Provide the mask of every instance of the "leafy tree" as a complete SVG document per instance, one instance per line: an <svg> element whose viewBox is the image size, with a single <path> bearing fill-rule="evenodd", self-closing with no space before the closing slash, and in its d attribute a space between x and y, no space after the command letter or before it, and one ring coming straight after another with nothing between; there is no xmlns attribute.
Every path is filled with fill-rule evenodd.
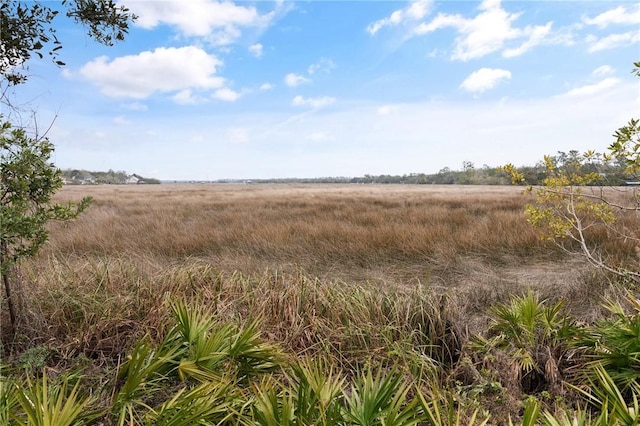
<svg viewBox="0 0 640 426"><path fill-rule="evenodd" d="M7 296L12 324L15 328L16 318L15 297L13 292L16 288L11 285L11 269L22 258L33 256L47 240L48 236L46 225L50 220L69 220L78 216L90 203L90 198L84 198L78 204L69 203L65 205L52 203L51 197L62 185L61 172L49 162L53 147L47 138L31 138L23 128L12 128L11 123L5 122L0 125L0 271Z"/></svg>
<svg viewBox="0 0 640 426"><path fill-rule="evenodd" d="M439 184L451 184L455 183L455 172L453 172L449 167L445 167L439 171L435 177L434 182L434 183Z"/></svg>
<svg viewBox="0 0 640 426"><path fill-rule="evenodd" d="M11 271L21 258L33 256L46 241L48 236L46 225L49 220L68 220L74 218L89 205L90 199L84 199L77 204L62 205L51 202L52 195L63 185L60 173L49 161L54 148L47 138L38 136L37 128L32 137L25 127L15 127L0 114L0 273L6 291L12 325L15 331L16 317L16 298L12 290L16 290L17 280L11 285ZM0 70L1 84L4 88L27 82L28 61L35 57L42 59L46 53L59 67L65 64L58 59L62 45L52 24L63 8L67 17L84 26L89 36L100 43L108 46L119 40L123 40L128 31L129 22L136 18L126 7L116 4L114 0L62 0L58 2L6 0L0 3ZM0 100L9 105L5 90L0 95Z"/></svg>
<svg viewBox="0 0 640 426"><path fill-rule="evenodd" d="M25 70L27 62L35 55L41 59L47 54L59 67L65 64L58 58L62 44L58 38L53 23L61 12L53 7L55 2L6 0L0 3L0 74L7 83L15 85L26 82L27 76L20 69ZM86 27L89 36L100 43L109 46L116 41L123 40L128 31L129 22L137 18L124 6L118 5L112 0L62 0L58 5L66 10L65 16Z"/></svg>
<svg viewBox="0 0 640 426"><path fill-rule="evenodd" d="M632 119L613 133L615 139L602 155L591 150L581 154L576 151L560 152L558 156L545 156L543 164L545 177L536 189L530 186L527 190L534 194L535 201L525 209L529 222L542 230L543 237L552 240L565 249L572 250L578 247L590 262L600 268L625 278L640 282L640 269L637 264L640 253L640 227L638 223L640 208L640 196L637 183L640 177L640 120ZM524 174L510 163L501 169L510 174L514 183L528 183ZM615 258L614 254L620 247L627 248L627 258ZM640 62L635 62L633 73L640 78ZM631 184L625 188L614 186L619 184L621 179Z"/></svg>
<svg viewBox="0 0 640 426"><path fill-rule="evenodd" d="M477 173L475 167L474 163L470 161L463 161L462 166L462 172L458 182L460 184L472 184L475 182Z"/></svg>

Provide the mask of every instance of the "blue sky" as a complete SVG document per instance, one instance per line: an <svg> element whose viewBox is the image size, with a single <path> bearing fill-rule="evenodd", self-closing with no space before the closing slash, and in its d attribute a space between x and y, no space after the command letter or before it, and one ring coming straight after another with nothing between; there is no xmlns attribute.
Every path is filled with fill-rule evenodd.
<svg viewBox="0 0 640 426"><path fill-rule="evenodd" d="M15 88L15 102L37 109L40 128L56 118L48 136L56 146L55 161L60 168L113 169L164 179L197 179L356 176L375 174L435 173L442 168L460 169L463 161L492 166L512 162L518 165L535 164L543 155L572 149L604 151L614 130L640 114L640 81L631 74L632 62L640 60L640 4L636 2L594 1L306 1L157 1L123 0L139 18L125 41L109 48L95 44L79 26L61 19L56 21L64 69L43 61L29 62L29 84Z"/></svg>

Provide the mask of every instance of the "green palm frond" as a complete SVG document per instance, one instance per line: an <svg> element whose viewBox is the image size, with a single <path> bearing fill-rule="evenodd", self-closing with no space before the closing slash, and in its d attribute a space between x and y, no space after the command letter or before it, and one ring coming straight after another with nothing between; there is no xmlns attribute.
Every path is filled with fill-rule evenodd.
<svg viewBox="0 0 640 426"><path fill-rule="evenodd" d="M540 415L541 407L541 402L534 398L528 398L525 402L524 407L524 411L522 417L522 426L535 426L537 422Z"/></svg>
<svg viewBox="0 0 640 426"><path fill-rule="evenodd" d="M179 358L182 351L179 346L170 347L164 344L161 354L148 339L143 338L136 345L119 370L118 375L119 380L125 381L115 394L112 403L112 412L118 419L118 425L131 424L136 424L141 416L139 410L145 411L149 408L144 401L147 396L156 392L167 379L169 374L174 370L179 363Z"/></svg>
<svg viewBox="0 0 640 426"><path fill-rule="evenodd" d="M345 379L336 372L334 365L322 359L314 360L304 358L293 365L293 376L287 376L287 382L291 384L291 394L295 395L297 424L312 424L331 425L340 424L342 419L341 408Z"/></svg>
<svg viewBox="0 0 640 426"><path fill-rule="evenodd" d="M570 414L566 412L562 412L556 416L546 410L543 415L541 421L544 426L587 426L592 425L591 417L586 410L578 409L578 410Z"/></svg>
<svg viewBox="0 0 640 426"><path fill-rule="evenodd" d="M188 426L202 424L223 424L239 417L242 411L242 397L236 387L229 383L217 382L208 382L190 390L182 389L156 409L149 411L145 417L143 424L150 426Z"/></svg>
<svg viewBox="0 0 640 426"><path fill-rule="evenodd" d="M85 423L86 414L84 410L92 400L91 396L81 401L78 394L79 381L69 392L68 388L69 382L66 377L60 385L50 384L46 374L43 374L42 378L34 383L28 379L27 386L17 385L15 396L23 414L12 416L20 424L35 426L58 426L81 425Z"/></svg>
<svg viewBox="0 0 640 426"><path fill-rule="evenodd" d="M263 426L285 426L297 424L295 420L296 416L296 403L291 392L285 389L278 391L273 383L261 382L263 383L255 388L255 401L253 405L253 419L256 425Z"/></svg>
<svg viewBox="0 0 640 426"><path fill-rule="evenodd" d="M374 425L413 425L418 423L421 419L416 398L410 401L407 396L412 387L403 380L401 376L394 371L386 373L380 368L374 376L370 370L360 376L358 381L351 389L350 395L345 396L346 404L344 416L353 425L369 426Z"/></svg>
<svg viewBox="0 0 640 426"><path fill-rule="evenodd" d="M522 348L531 347L537 344L556 344L573 335L576 331L567 315L563 313L564 305L561 301L549 306L534 293L530 290L524 297L513 296L509 304L499 304L490 309L493 319L488 333L501 336L502 345L511 344Z"/></svg>
<svg viewBox="0 0 640 426"><path fill-rule="evenodd" d="M478 338L474 339L471 348L477 348L485 345L484 353L488 352L492 349L499 349L507 354L513 360L513 364L522 380L531 372L537 373L521 384L526 387L528 382L537 383L536 375L544 375L547 384L559 384L560 376L560 362L569 349L569 344L580 332L574 322L564 311L564 304L560 302L553 304L548 304L546 300L541 300L531 289L525 296L513 296L509 303L493 306L490 310L492 317L489 333L490 339Z"/></svg>
<svg viewBox="0 0 640 426"><path fill-rule="evenodd" d="M218 372L208 368L204 368L195 361L187 359L182 359L178 365L177 370L180 379L184 381L188 378L192 378L201 383L216 382L221 381L223 376Z"/></svg>
<svg viewBox="0 0 640 426"><path fill-rule="evenodd" d="M640 408L639 404L640 394L640 385L636 381L629 387L630 395L626 397L604 366L595 364L593 368L592 374L588 375L590 384L588 391L574 386L572 387L587 398L590 403L600 414L595 424L610 424L630 426L636 426L640 424Z"/></svg>
<svg viewBox="0 0 640 426"><path fill-rule="evenodd" d="M2 369L0 366L0 424L5 425L9 424L10 415L16 411L18 402L16 396L16 388L12 380L10 380L2 375Z"/></svg>
<svg viewBox="0 0 640 426"><path fill-rule="evenodd" d="M229 357L229 341L234 331L232 324L217 324L209 329L201 331L199 336L195 337L191 342L185 340L185 343L189 345L188 358L193 361L201 368L205 370L212 371L219 369L222 365Z"/></svg>
<svg viewBox="0 0 640 426"><path fill-rule="evenodd" d="M213 329L216 323L212 315L207 312L201 304L197 303L188 303L185 301L173 301L168 303L172 311L177 326L172 331L178 333L187 344L193 344L199 341Z"/></svg>
<svg viewBox="0 0 640 426"><path fill-rule="evenodd" d="M221 323L215 319L215 315L199 304L189 305L185 302L174 302L170 304L177 324L170 332L166 341L173 342L187 349L178 365L178 373L183 380L190 376L200 381L215 380L220 371L233 372L239 381L246 381L255 376L278 369L280 353L275 346L267 344L262 340L257 322L253 322L243 327L237 327L229 323Z"/></svg>
<svg viewBox="0 0 640 426"><path fill-rule="evenodd" d="M521 314L518 310L506 305L499 305L491 308L491 313L495 319L490 328L489 332L499 337L503 343L509 341L518 346L531 346L534 334L526 328L526 324L521 319Z"/></svg>
<svg viewBox="0 0 640 426"><path fill-rule="evenodd" d="M257 321L254 321L231 335L229 343L228 356L235 363L237 379L241 381L246 381L256 376L270 372L280 367L279 359L281 358L280 353L275 346L266 343L262 340Z"/></svg>
<svg viewBox="0 0 640 426"><path fill-rule="evenodd" d="M640 381L640 300L628 294L627 300L632 308L628 313L619 302L610 301L604 306L613 314L613 318L602 319L586 329L576 345L585 349L592 360L591 365L595 367L599 365L605 369L617 385L625 392ZM592 372L597 370L591 369Z"/></svg>
<svg viewBox="0 0 640 426"><path fill-rule="evenodd" d="M531 352L520 348L518 348L511 352L511 356L514 362L520 370L526 373L532 371L538 371L539 367Z"/></svg>
<svg viewBox="0 0 640 426"><path fill-rule="evenodd" d="M417 390L416 397L421 411L421 415L426 422L431 426L483 426L489 423L490 417L487 415L481 416L478 408L473 410L469 416L465 415L462 408L456 402L452 393L443 394L438 388L433 388L428 396L422 390Z"/></svg>

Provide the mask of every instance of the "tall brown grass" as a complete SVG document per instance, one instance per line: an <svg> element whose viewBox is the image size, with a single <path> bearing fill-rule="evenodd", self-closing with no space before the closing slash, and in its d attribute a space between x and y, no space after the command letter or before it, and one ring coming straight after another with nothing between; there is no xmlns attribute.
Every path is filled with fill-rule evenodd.
<svg viewBox="0 0 640 426"><path fill-rule="evenodd" d="M95 200L90 209L72 224L51 224L50 241L37 257L21 263L20 277L28 308L23 311L17 336L2 332L3 350L12 366L43 361L55 371L96 370L91 379L99 386L123 361L143 335L159 341L166 335L171 311L168 301L185 300L210 308L219 321L242 325L257 322L263 337L281 347L292 358L303 355L328 359L348 375L371 365L396 366L426 388L436 382L462 392L495 389L493 376L482 376L466 350L470 336L487 331L489 307L533 288L542 299L563 300L572 316L587 323L601 314L597 301L612 287L578 255L572 255L540 239L539 233L528 224L523 210L528 200L517 187L335 185L160 185L156 186L91 186L65 187L57 196L58 201L75 200L90 194ZM520 409L520 395L512 395L512 403L495 408L513 414Z"/></svg>
<svg viewBox="0 0 640 426"><path fill-rule="evenodd" d="M431 270L449 267L461 257L479 256L491 262L500 262L504 259L522 259L541 258L549 253L550 246L541 242L537 233L526 222L522 213L524 201L517 188L487 187L463 190L452 187L367 186L359 185L331 186L255 186L211 185L175 186L164 185L151 187L68 187L59 195L62 200L89 194L95 198L93 207L74 225L52 227L51 243L45 253L68 254L79 256L119 256L123 253L177 260L193 257L209 259L220 267L254 272L269 267L287 267L302 268L316 275L334 273L351 278L363 271L390 268L394 270L413 269Z"/></svg>
<svg viewBox="0 0 640 426"><path fill-rule="evenodd" d="M484 326L483 317L491 303L507 300L510 294L533 286L551 298L573 297L573 309L587 316L585 294L597 291L585 262L562 253L541 239L522 214L526 200L518 188L498 187L335 185L161 185L157 186L94 186L66 187L57 195L60 201L78 199L89 194L95 199L91 208L74 224L52 224L50 242L36 259L23 263L22 284L32 302L27 332L33 343L55 339L71 352L110 357L122 353L133 336L162 327L167 297L190 297L204 299L229 319L262 317L267 334L293 351L330 350L337 354L373 353L403 335L412 335L412 344L432 348L437 346L426 337L413 333L417 329L446 329L449 334L431 333L457 346L466 334ZM440 347L439 360L451 359L453 350Z"/></svg>

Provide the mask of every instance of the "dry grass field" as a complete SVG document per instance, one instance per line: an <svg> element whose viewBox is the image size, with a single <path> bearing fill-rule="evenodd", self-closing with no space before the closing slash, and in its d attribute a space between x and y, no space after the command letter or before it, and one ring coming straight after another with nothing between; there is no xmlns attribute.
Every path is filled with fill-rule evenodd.
<svg viewBox="0 0 640 426"><path fill-rule="evenodd" d="M179 296L189 288L198 297L206 297L213 283L220 285L247 281L296 288L302 280L337 289L357 285L374 295L397 291L410 292L420 288L446 296L456 305L456 313L468 320L464 327L482 327L487 307L534 287L545 298L568 300L570 308L586 318L593 313L591 301L583 296L600 292L596 276L580 256L571 256L541 240L536 230L527 223L523 211L527 199L520 188L489 186L323 185L218 185L90 186L68 186L57 195L58 201L77 200L86 195L94 198L91 208L74 223L52 226L50 241L37 258L23 265L24 289L43 304L42 311L54 310L48 321L64 328L76 322L96 334L95 330L114 329L113 322L139 321L152 325L160 320L154 315L168 295ZM268 315L273 306L256 306L273 290L273 297L289 297L273 289L249 297L234 298L231 294L261 292L260 285L255 289L227 289L224 295L230 305L245 304L242 308L228 307L230 316L241 312ZM105 312L97 315L78 301L88 297L100 302ZM65 312L61 300L68 300L79 313ZM277 328L287 327L274 318L266 322ZM305 343L290 341L289 346L300 349ZM83 340L101 341L100 337L84 336ZM66 328L54 334L68 337ZM49 330L56 328L42 323Z"/></svg>
<svg viewBox="0 0 640 426"><path fill-rule="evenodd" d="M95 203L77 223L52 228L51 242L42 255L108 258L125 257L172 263L198 259L205 260L220 271L261 272L268 268L288 272L302 270L314 276L352 281L396 281L450 286L456 283L442 281L443 276L477 274L476 279L500 269L515 280L546 282L554 277L544 271L559 265L558 272L567 271L564 262L569 260L541 241L537 232L527 224L522 212L526 200L520 189L515 187L372 185L162 185L158 186L89 186L67 187L58 195L61 200L92 196ZM552 260L562 260L556 266Z"/></svg>
<svg viewBox="0 0 640 426"><path fill-rule="evenodd" d="M523 211L528 200L521 188L492 186L326 185L233 185L227 184L125 186L69 186L57 193L56 200L62 202L92 196L93 204L76 222L51 225L50 241L36 258L22 262L20 276L23 297L29 299L16 337L6 333L7 317L2 318L4 347L15 366L27 361L34 348L45 348L42 362L59 372L77 368L95 369L92 380L101 384L144 336L159 341L167 334L175 300L206 307L218 321L244 325L257 321L261 336L289 356L328 357L337 368L351 374L368 365L396 365L422 382L429 377L447 389L455 382L456 392L500 387L499 405L492 390L485 393L486 412L498 419L521 413L520 392L539 392L551 383L538 378L535 386L516 383L510 365L500 357L492 360L503 367L479 367L490 358L471 352L468 345L491 325L490 308L532 290L548 303L563 302L567 313L584 325L602 315L601 298L616 291L605 277L590 267L579 254L569 254L544 241L527 222ZM483 371L499 371L482 378ZM553 395L567 395L552 387Z"/></svg>

